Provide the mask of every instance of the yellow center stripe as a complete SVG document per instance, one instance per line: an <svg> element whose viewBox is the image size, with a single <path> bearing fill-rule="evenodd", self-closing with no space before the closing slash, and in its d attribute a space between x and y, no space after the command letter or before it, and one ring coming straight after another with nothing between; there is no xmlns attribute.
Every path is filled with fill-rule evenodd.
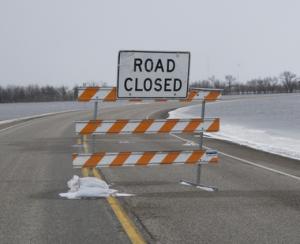
<svg viewBox="0 0 300 244"><path fill-rule="evenodd" d="M126 213L117 198L110 196L107 199L108 202L116 216L130 240L133 244L146 244L146 242L132 221ZM100 179L101 179L101 176L98 170L99 169L93 168L92 171L94 176ZM89 176L89 172L91 170L88 168L82 168L82 174L84 177ZM84 151L86 152L88 151L88 147L86 141L86 136L83 137Z"/></svg>
<svg viewBox="0 0 300 244"><path fill-rule="evenodd" d="M144 239L132 221L126 213L117 198L110 196L107 199L107 200L115 214L129 238L133 244L146 244L145 240ZM99 172L96 168L93 168L93 172L94 176L100 179L101 179L101 176Z"/></svg>

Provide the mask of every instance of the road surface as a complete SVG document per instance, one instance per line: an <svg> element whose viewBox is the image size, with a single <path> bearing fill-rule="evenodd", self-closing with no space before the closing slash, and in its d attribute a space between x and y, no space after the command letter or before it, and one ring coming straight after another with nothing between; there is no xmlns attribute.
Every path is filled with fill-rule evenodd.
<svg viewBox="0 0 300 244"><path fill-rule="evenodd" d="M212 193L179 184L180 179L194 180L196 176L195 166L162 166L150 167L108 168L101 170L103 177L121 192L137 194L133 197L118 198L119 202L146 242L153 243L300 243L300 162L225 142L206 139L205 146L221 150L220 163L216 165L208 165L203 167L201 182L219 187L219 191ZM0 128L0 243L128 243L132 241L114 213L109 202L105 199L81 200L62 200L57 194L67 191L66 182L75 174L81 174L80 170L72 169L71 154L83 148L75 146L77 139L74 132L74 120L83 120L92 117L92 112L80 111L44 117ZM104 151L120 151L196 149L198 137L191 135L155 135L125 136L103 136L97 139L97 149ZM165 117L167 110L179 105L171 103L157 104L133 104L116 106L100 110L100 118L105 119L120 119L158 118Z"/></svg>

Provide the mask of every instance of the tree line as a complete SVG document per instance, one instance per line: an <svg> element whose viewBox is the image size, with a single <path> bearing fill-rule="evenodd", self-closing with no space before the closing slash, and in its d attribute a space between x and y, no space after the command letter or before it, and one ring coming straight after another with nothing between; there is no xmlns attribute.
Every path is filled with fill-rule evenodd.
<svg viewBox="0 0 300 244"><path fill-rule="evenodd" d="M239 82L233 75L226 75L223 80L218 79L214 76L210 77L207 79L191 83L191 87L208 88L214 88L223 89L223 95L234 94L257 94L280 93L289 93L300 92L300 78L295 74L289 71L285 71L277 77L254 78L245 83ZM0 103L21 102L35 102L58 101L71 101L76 99L78 94L78 90L76 86L71 89L65 86L56 87L47 85L45 86L30 85L26 86L10 86L4 87L0 86ZM88 82L83 84L83 86L96 86L97 82ZM100 86L108 86L105 82L101 82Z"/></svg>
<svg viewBox="0 0 300 244"><path fill-rule="evenodd" d="M300 78L295 74L289 71L286 71L281 73L278 77L268 77L251 79L245 83L239 82L234 76L230 75L226 75L223 80L218 79L214 76L207 78L209 79L194 82L190 85L193 87L206 88L214 88L223 89L223 95L234 94L258 94L281 93L289 93L300 92Z"/></svg>
<svg viewBox="0 0 300 244"><path fill-rule="evenodd" d="M56 87L51 86L47 85L45 86L31 85L26 86L14 86L0 87L0 103L23 102L35 102L58 101L67 101L74 100L77 93L73 91L75 90L64 86Z"/></svg>

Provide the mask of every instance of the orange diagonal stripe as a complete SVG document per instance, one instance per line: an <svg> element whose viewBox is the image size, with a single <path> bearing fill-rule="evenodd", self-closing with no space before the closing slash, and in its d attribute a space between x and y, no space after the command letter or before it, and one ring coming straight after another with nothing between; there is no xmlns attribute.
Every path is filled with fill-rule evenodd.
<svg viewBox="0 0 300 244"><path fill-rule="evenodd" d="M109 166L122 166L123 164L131 154L131 152L122 152L120 153L119 153Z"/></svg>
<svg viewBox="0 0 300 244"><path fill-rule="evenodd" d="M187 125L184 129L183 132L185 133L190 132L190 133L195 131L197 127L201 124L202 120L203 119L192 119Z"/></svg>
<svg viewBox="0 0 300 244"><path fill-rule="evenodd" d="M217 100L217 99L221 94L221 92L219 91L211 91L208 93L209 94L205 96L204 100L209 101L213 101Z"/></svg>
<svg viewBox="0 0 300 244"><path fill-rule="evenodd" d="M172 164L176 158L177 158L180 153L180 151L176 152L177 151L173 152L169 152L162 161L161 164Z"/></svg>
<svg viewBox="0 0 300 244"><path fill-rule="evenodd" d="M108 133L118 133L125 127L128 122L128 120L117 120L110 128L107 132Z"/></svg>
<svg viewBox="0 0 300 244"><path fill-rule="evenodd" d="M78 98L79 101L90 101L95 94L96 94L99 89L99 87L89 87L85 88L85 89Z"/></svg>
<svg viewBox="0 0 300 244"><path fill-rule="evenodd" d="M171 120L167 120L164 124L159 130L158 132L161 133L167 133L171 131L174 126L175 126L178 121L178 119L169 119Z"/></svg>
<svg viewBox="0 0 300 244"><path fill-rule="evenodd" d="M219 131L220 125L220 119L218 118L214 119L213 121L206 131L209 132L215 132Z"/></svg>
<svg viewBox="0 0 300 244"><path fill-rule="evenodd" d="M113 87L111 91L104 97L103 101L111 102L112 101L116 101L117 99L116 87Z"/></svg>
<svg viewBox="0 0 300 244"><path fill-rule="evenodd" d="M96 131L94 130L98 129L96 128L100 126L101 122L101 120L92 120L90 121L89 121L86 125L80 132L81 135L86 134L90 134L94 132Z"/></svg>
<svg viewBox="0 0 300 244"><path fill-rule="evenodd" d="M91 155L89 159L87 160L83 166L84 167L89 167L87 168L91 167L92 168L97 166L97 165L105 155L105 152L101 152L103 153L99 153Z"/></svg>
<svg viewBox="0 0 300 244"><path fill-rule="evenodd" d="M202 156L204 153L204 151L196 150L198 151L193 151L193 152L190 156L186 161L185 163L188 164L195 164L200 161Z"/></svg>
<svg viewBox="0 0 300 244"><path fill-rule="evenodd" d="M209 163L218 163L219 158L217 156L215 157L213 157L210 161L209 159Z"/></svg>
<svg viewBox="0 0 300 244"><path fill-rule="evenodd" d="M195 90L190 90L186 99L183 99L180 101L185 102L189 102L193 100L193 98L199 93Z"/></svg>
<svg viewBox="0 0 300 244"><path fill-rule="evenodd" d="M137 165L148 165L150 161L154 156L157 153L155 152L145 152L139 159L136 164Z"/></svg>
<svg viewBox="0 0 300 244"><path fill-rule="evenodd" d="M154 121L154 119L145 119L144 121L143 119L135 129L133 132L134 133L145 133L146 130L151 126Z"/></svg>

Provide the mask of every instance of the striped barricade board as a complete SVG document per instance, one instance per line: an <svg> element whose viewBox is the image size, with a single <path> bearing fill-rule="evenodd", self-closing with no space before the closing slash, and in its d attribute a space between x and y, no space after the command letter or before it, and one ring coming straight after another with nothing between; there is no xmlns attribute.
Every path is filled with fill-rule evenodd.
<svg viewBox="0 0 300 244"><path fill-rule="evenodd" d="M218 163L218 155L217 151L211 150L195 150L193 151L161 151L129 152L102 152L91 154L73 154L73 167L76 168L86 167L91 168L98 167L96 168L107 167L135 166L145 166L162 165L185 164L192 165L199 164Z"/></svg>
<svg viewBox="0 0 300 244"><path fill-rule="evenodd" d="M220 123L219 118L206 118L203 120L200 118L196 118L194 119L157 119L129 120L124 119L114 120L101 120L79 121L75 121L75 127L76 133L81 135L94 134L145 134L168 133L186 133L209 132L215 132L219 131Z"/></svg>
<svg viewBox="0 0 300 244"><path fill-rule="evenodd" d="M133 102L144 101L141 99L130 98L126 99L117 99L117 91L116 87L78 87L78 101L82 102L86 102L94 100L100 100L104 102L115 102L119 100L125 100ZM164 101L172 101L191 102L195 100L204 100L209 102L211 101L215 101L220 98L222 90L218 89L198 88L200 89L194 88L190 88L187 97L183 99L172 99L168 98L154 99L143 99L149 101L161 102Z"/></svg>

